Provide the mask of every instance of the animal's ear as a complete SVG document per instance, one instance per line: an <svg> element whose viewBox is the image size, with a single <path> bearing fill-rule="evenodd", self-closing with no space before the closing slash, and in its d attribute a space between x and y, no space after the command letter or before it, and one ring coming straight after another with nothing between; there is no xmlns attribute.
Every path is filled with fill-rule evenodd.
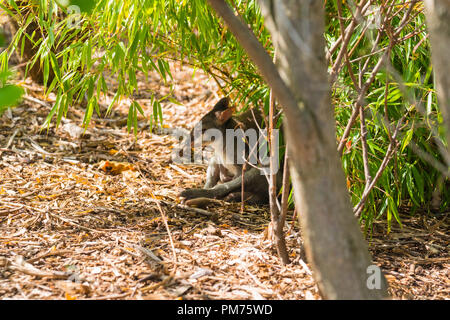
<svg viewBox="0 0 450 320"><path fill-rule="evenodd" d="M230 101L231 100L227 97L224 98L223 98L218 102L217 102L213 109L213 111L221 111L225 110L229 107Z"/></svg>
<svg viewBox="0 0 450 320"><path fill-rule="evenodd" d="M212 111L213 112L216 119L216 124L221 125L228 121L231 118L235 108L234 107L230 107L230 100L228 97L224 97L226 98L222 98L219 102L217 102Z"/></svg>
<svg viewBox="0 0 450 320"><path fill-rule="evenodd" d="M235 108L227 108L226 110L220 111L215 111L215 114L218 124L221 125L228 121L232 116L234 109Z"/></svg>

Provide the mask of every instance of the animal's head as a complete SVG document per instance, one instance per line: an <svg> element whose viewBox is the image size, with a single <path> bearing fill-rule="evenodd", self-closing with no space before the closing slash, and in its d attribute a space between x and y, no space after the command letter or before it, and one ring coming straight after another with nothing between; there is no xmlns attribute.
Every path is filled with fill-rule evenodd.
<svg viewBox="0 0 450 320"><path fill-rule="evenodd" d="M190 134L191 136L191 144L194 144L194 141L202 139L202 144L206 144L204 143L211 139L207 134L208 130L215 129L223 132L225 128L225 124L230 120L234 111L234 107L230 107L230 99L226 97L217 102L216 104L210 112L209 112L195 125Z"/></svg>

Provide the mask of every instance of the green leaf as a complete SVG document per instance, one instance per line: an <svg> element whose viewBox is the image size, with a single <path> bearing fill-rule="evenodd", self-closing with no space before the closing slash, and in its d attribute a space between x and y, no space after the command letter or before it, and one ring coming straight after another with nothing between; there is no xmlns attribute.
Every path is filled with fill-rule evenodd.
<svg viewBox="0 0 450 320"><path fill-rule="evenodd" d="M128 113L127 124L127 131L130 132L131 132L131 127L134 121L133 118L134 111L133 113L134 107L132 102L129 107Z"/></svg>
<svg viewBox="0 0 450 320"><path fill-rule="evenodd" d="M142 116L145 116L144 112L142 108L138 102L136 101L134 101L135 108L137 109Z"/></svg>
<svg viewBox="0 0 450 320"><path fill-rule="evenodd" d="M2 30L0 28L0 47L5 47L6 45L6 39Z"/></svg>
<svg viewBox="0 0 450 320"><path fill-rule="evenodd" d="M173 103L177 105L181 105L179 106L183 105L183 104L179 102L179 101L172 97L168 97L168 100Z"/></svg>
<svg viewBox="0 0 450 320"><path fill-rule="evenodd" d="M49 74L49 59L48 57L49 56L45 57L43 63L44 67L43 74L43 80L44 86L48 86L47 85Z"/></svg>
<svg viewBox="0 0 450 320"><path fill-rule="evenodd" d="M424 195L425 189L424 191L425 185L424 180L422 176L419 172L417 168L413 165L411 168L413 176L414 176L415 183L418 188L418 194L422 203L424 200ZM424 173L425 175L427 174L425 173Z"/></svg>
<svg viewBox="0 0 450 320"><path fill-rule="evenodd" d="M410 170L409 169L406 175L406 182L407 190L409 194L411 199L415 205L419 206L419 204L416 198L414 181L413 180L412 175Z"/></svg>
<svg viewBox="0 0 450 320"><path fill-rule="evenodd" d="M414 133L413 128L412 128L408 130L402 142L401 151L402 153L404 150L409 144L412 139Z"/></svg>
<svg viewBox="0 0 450 320"><path fill-rule="evenodd" d="M106 115L108 115L112 109L112 108L117 101L121 94L120 91L117 91L108 107L106 113Z"/></svg>
<svg viewBox="0 0 450 320"><path fill-rule="evenodd" d="M58 127L61 121L63 114L64 116L64 111L69 101L67 95L63 95L65 96L61 97L61 101L58 105L57 116L57 120L56 127Z"/></svg>
<svg viewBox="0 0 450 320"><path fill-rule="evenodd" d="M6 71L1 71L0 74L0 86L4 86L6 83L8 79L12 74L9 70L4 70Z"/></svg>
<svg viewBox="0 0 450 320"><path fill-rule="evenodd" d="M20 87L13 85L7 85L5 86L0 88L0 114L4 112L8 107L12 107L17 105L19 103L24 92L24 90Z"/></svg>
<svg viewBox="0 0 450 320"><path fill-rule="evenodd" d="M159 69L158 67L159 72L163 78L165 83L166 83L166 70L164 65L161 59L158 59L157 61L158 65Z"/></svg>
<svg viewBox="0 0 450 320"><path fill-rule="evenodd" d="M138 123L137 114L137 106L136 108L137 102L134 102L133 109L133 118L134 122L133 120L134 135L137 136Z"/></svg>
<svg viewBox="0 0 450 320"><path fill-rule="evenodd" d="M47 130L50 126L50 124L51 120L58 109L61 101L62 96L61 89L59 89L57 95L55 102L50 112L46 118L42 126L42 128L47 127Z"/></svg>
<svg viewBox="0 0 450 320"><path fill-rule="evenodd" d="M54 53L55 52L50 52L50 59L52 67L53 70L58 80L61 81L61 71L58 64L56 56Z"/></svg>
<svg viewBox="0 0 450 320"><path fill-rule="evenodd" d="M95 97L92 97L89 101L85 112L85 116L83 120L83 125L85 128L86 131L88 125L89 125L94 109L94 101L96 100Z"/></svg>
<svg viewBox="0 0 450 320"><path fill-rule="evenodd" d="M60 7L67 8L71 6L77 6L80 10L82 12L87 13L91 13L95 7L98 1L99 0L56 0L56 2Z"/></svg>

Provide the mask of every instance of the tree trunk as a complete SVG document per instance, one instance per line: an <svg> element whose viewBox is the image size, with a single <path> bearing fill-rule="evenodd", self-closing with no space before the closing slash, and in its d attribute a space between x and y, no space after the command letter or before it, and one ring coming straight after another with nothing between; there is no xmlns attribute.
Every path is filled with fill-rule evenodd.
<svg viewBox="0 0 450 320"><path fill-rule="evenodd" d="M444 122L444 126L446 131L447 147L448 153L450 157L450 61L449 54L450 32L450 0L425 0L426 15L428 28L430 36L433 66L435 77L435 83L439 105L441 110Z"/></svg>
<svg viewBox="0 0 450 320"><path fill-rule="evenodd" d="M294 187L295 201L303 231L307 256L312 265L315 279L324 298L331 299L379 299L387 296L385 277L379 272L375 288L369 285L368 268L371 262L367 247L358 224L353 215L342 167L336 149L336 136L324 50L323 25L324 14L322 1L298 0L260 1L266 24L270 32L277 51L278 70L274 67L270 58L245 25L232 13L223 0L208 0L212 7L220 14L272 89L275 97L283 108L285 115L285 129L289 146L290 168Z"/></svg>

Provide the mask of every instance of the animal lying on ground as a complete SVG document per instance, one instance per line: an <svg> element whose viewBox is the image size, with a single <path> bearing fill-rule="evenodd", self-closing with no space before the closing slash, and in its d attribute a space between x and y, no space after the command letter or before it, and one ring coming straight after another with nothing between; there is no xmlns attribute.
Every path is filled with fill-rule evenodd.
<svg viewBox="0 0 450 320"><path fill-rule="evenodd" d="M232 116L234 109L230 104L229 98L223 98L195 125L190 134L191 145L203 146L209 145L214 149L214 154L209 161L206 176L206 182L203 188L186 189L179 194L186 200L198 198L208 198L223 199L227 201L242 201L242 181L244 181L244 200L249 203L256 204L264 204L269 202L268 185L268 177L257 167L259 159L256 155L261 148L260 127L263 118L260 111L249 110L237 116ZM242 174L244 163L246 167L242 180Z"/></svg>

